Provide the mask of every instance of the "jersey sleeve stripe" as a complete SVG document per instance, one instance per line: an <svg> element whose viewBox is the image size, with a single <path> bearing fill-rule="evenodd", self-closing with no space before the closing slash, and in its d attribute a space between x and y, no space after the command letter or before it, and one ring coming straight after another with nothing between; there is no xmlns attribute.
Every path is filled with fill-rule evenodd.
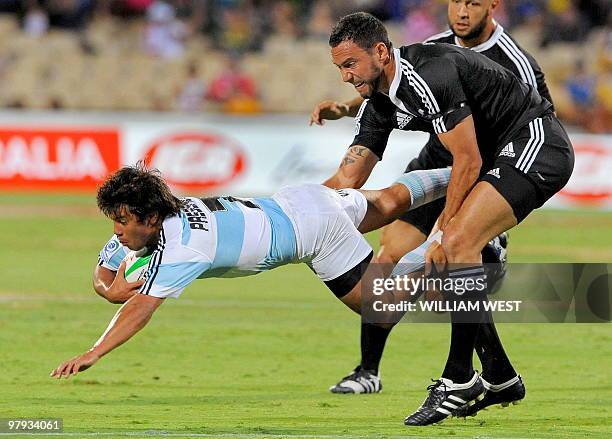
<svg viewBox="0 0 612 439"><path fill-rule="evenodd" d="M400 62L402 65L402 70L408 79L410 85L415 89L425 105L430 112L430 114L436 114L440 112L440 110L436 100L430 88L420 75L416 72L411 64L407 61L400 58Z"/></svg>
<svg viewBox="0 0 612 439"><path fill-rule="evenodd" d="M508 36L503 33L499 40L499 45L502 49L514 63L518 69L524 82L532 86L537 89L537 83L535 78L535 74L531 65L526 57Z"/></svg>
<svg viewBox="0 0 612 439"><path fill-rule="evenodd" d="M359 134L359 133L361 129L361 122L360 122L366 107L369 100L370 99L365 99L362 103L355 118L355 135Z"/></svg>
<svg viewBox="0 0 612 439"><path fill-rule="evenodd" d="M162 259L166 241L163 226L160 233L160 239L158 244L158 248L154 252L153 256L151 259L148 266L147 271L150 275L141 289L141 293L148 295L154 282L155 278L158 274Z"/></svg>
<svg viewBox="0 0 612 439"><path fill-rule="evenodd" d="M443 116L438 118L434 119L432 123L433 123L434 131L438 134L444 133L448 131L443 120Z"/></svg>

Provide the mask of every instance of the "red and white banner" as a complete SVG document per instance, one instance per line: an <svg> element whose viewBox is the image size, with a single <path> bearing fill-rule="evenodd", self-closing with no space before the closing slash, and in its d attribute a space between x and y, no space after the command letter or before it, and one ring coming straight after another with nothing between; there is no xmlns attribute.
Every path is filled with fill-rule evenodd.
<svg viewBox="0 0 612 439"><path fill-rule="evenodd" d="M140 154L149 166L162 170L166 181L171 185L185 191L210 191L228 184L243 174L247 166L247 154L243 147L236 141L230 137L221 134L210 132L197 132L178 132L158 138Z"/></svg>
<svg viewBox="0 0 612 439"><path fill-rule="evenodd" d="M119 132L115 129L96 128L92 129L76 126L57 127L42 129L34 127L5 127L0 127L0 188L8 189L65 190L93 190L111 172L120 166L120 155Z"/></svg>
<svg viewBox="0 0 612 439"><path fill-rule="evenodd" d="M612 209L612 136L596 136L574 135L572 139L576 156L575 167L571 178L566 187L551 201L550 206L593 207Z"/></svg>
<svg viewBox="0 0 612 439"><path fill-rule="evenodd" d="M322 182L334 173L353 137L353 123L349 120L331 122L322 127L308 127L306 116L292 116L284 115L249 117L153 115L77 115L0 113L0 189L75 190L93 190L107 175L120 167L142 160L161 171L174 190L182 194L231 194L241 196L269 195L283 185L305 182ZM567 186L547 203L546 207L612 209L612 135L570 134L576 153L576 163L573 175ZM365 187L380 188L390 184L403 172L409 161L417 155L427 138L425 134L394 131L383 159L376 167Z"/></svg>

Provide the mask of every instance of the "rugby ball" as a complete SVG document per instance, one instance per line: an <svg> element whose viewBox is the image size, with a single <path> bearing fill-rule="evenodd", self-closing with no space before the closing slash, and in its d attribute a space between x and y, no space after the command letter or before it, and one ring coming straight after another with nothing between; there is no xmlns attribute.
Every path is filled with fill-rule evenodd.
<svg viewBox="0 0 612 439"><path fill-rule="evenodd" d="M147 269L151 257L146 248L144 248L138 251L132 251L128 252L124 259L126 265L125 268L125 279L129 282L134 282L143 279Z"/></svg>

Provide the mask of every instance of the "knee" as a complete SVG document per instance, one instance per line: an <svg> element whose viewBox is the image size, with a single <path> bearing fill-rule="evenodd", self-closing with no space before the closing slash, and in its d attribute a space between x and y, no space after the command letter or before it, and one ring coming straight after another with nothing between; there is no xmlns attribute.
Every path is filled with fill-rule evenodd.
<svg viewBox="0 0 612 439"><path fill-rule="evenodd" d="M380 249L377 255L377 262L383 264L397 264L407 251L405 243L406 237L404 236L398 236L392 225L382 228L382 233L380 239Z"/></svg>
<svg viewBox="0 0 612 439"><path fill-rule="evenodd" d="M395 218L401 214L405 208L404 205L395 192L391 190L393 188L387 188L389 189L382 190L379 199L379 207L382 212L383 216L387 218Z"/></svg>
<svg viewBox="0 0 612 439"><path fill-rule="evenodd" d="M377 262L381 264L397 264L403 255L398 253L400 252L390 243L384 242L381 238L380 249L377 255Z"/></svg>

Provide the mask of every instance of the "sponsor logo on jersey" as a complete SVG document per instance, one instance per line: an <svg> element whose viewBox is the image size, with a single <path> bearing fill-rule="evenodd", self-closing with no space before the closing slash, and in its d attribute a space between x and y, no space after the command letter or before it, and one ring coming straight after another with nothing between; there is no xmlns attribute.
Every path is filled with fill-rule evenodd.
<svg viewBox="0 0 612 439"><path fill-rule="evenodd" d="M119 242L115 240L110 240L105 246L103 250L104 258L106 262L110 261L110 260L115 252L120 248L120 244Z"/></svg>
<svg viewBox="0 0 612 439"><path fill-rule="evenodd" d="M341 197L345 197L349 196L349 193L346 191L342 189L337 189L336 191Z"/></svg>
<svg viewBox="0 0 612 439"><path fill-rule="evenodd" d="M513 146L513 144L514 143L510 142L503 148L499 155L500 156L505 156L513 158L516 156Z"/></svg>
<svg viewBox="0 0 612 439"><path fill-rule="evenodd" d="M247 165L246 156L241 145L233 139L216 133L205 132L201 133L183 133L166 136L156 140L148 149L144 155L147 165L160 169L168 183L172 186L187 190L205 190L214 189L226 185L244 173Z"/></svg>
<svg viewBox="0 0 612 439"><path fill-rule="evenodd" d="M402 129L412 120L413 116L399 112L397 112L396 116L399 129Z"/></svg>
<svg viewBox="0 0 612 439"><path fill-rule="evenodd" d="M500 179L500 170L499 168L495 168L491 170L487 173L487 175L491 175L499 179Z"/></svg>

